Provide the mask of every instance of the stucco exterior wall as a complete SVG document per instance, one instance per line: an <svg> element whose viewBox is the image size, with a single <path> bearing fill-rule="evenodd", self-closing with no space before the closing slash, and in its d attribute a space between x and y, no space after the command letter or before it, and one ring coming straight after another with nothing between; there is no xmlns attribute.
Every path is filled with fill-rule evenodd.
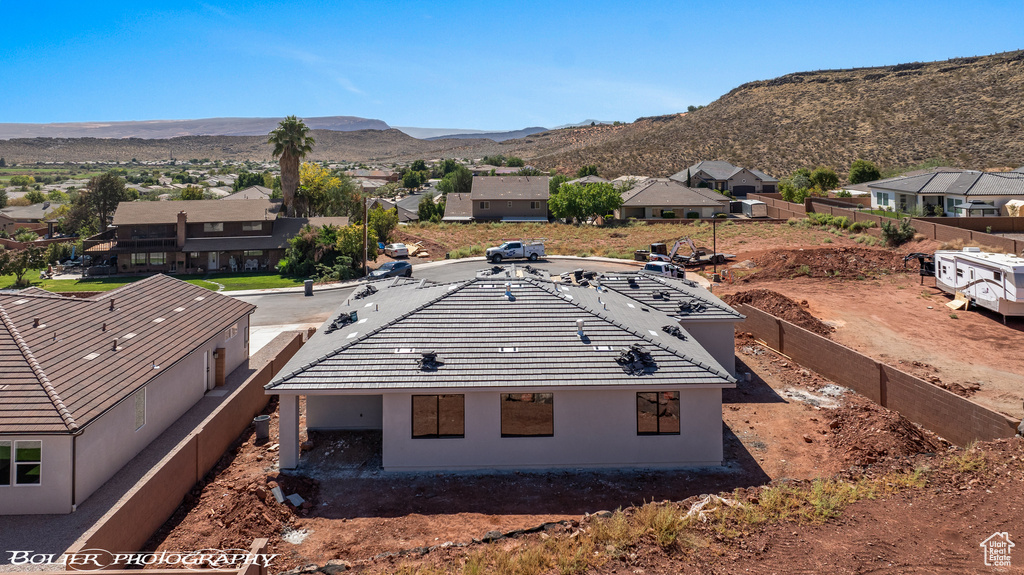
<svg viewBox="0 0 1024 575"><path fill-rule="evenodd" d="M737 186L754 186L755 193L761 193L763 190L763 181L747 169L743 169L728 180L728 189L733 190Z"/></svg>
<svg viewBox="0 0 1024 575"><path fill-rule="evenodd" d="M413 439L411 431L411 393L391 393L383 395L383 467L388 470L539 468L574 467L670 467L718 465L722 462L721 389L665 388L657 391L679 390L681 434L675 435L641 436L637 434L636 393L645 389L609 390L538 389L516 391L553 392L554 434L550 437L501 437L500 391L469 392L465 394L465 436L461 438Z"/></svg>
<svg viewBox="0 0 1024 575"><path fill-rule="evenodd" d="M735 377L735 351L734 322L730 321L715 322L695 321L680 321L681 326L731 375Z"/></svg>
<svg viewBox="0 0 1024 575"><path fill-rule="evenodd" d="M472 199L473 207L472 212L475 218L480 219L499 219L505 217L547 217L547 200L486 200ZM480 205L482 201L489 202L489 209L481 209ZM535 209L530 208L531 202L539 202L539 207Z"/></svg>
<svg viewBox="0 0 1024 575"><path fill-rule="evenodd" d="M41 514L66 514L72 511L71 491L72 463L72 437L65 435L60 436L48 435L1 435L0 440L23 441L41 441L41 458L40 485L0 486L0 515Z"/></svg>
<svg viewBox="0 0 1024 575"><path fill-rule="evenodd" d="M378 395L361 396L353 395L344 396L306 396L306 420L307 430L364 429L383 429L382 408L382 397Z"/></svg>

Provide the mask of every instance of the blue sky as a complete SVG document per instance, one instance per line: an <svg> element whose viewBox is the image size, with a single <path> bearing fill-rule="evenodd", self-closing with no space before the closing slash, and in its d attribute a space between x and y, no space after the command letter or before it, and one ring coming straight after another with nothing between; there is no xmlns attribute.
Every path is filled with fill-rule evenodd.
<svg viewBox="0 0 1024 575"><path fill-rule="evenodd" d="M394 2L265 2L214 0L203 2L66 2L0 1L5 24L0 43L0 122L68 122L224 117L353 115L384 120L392 125L476 129L516 129L528 126L552 126L589 119L632 121L638 117L683 111L689 104L707 104L742 83L805 70L881 65L987 54L1024 48L1024 3L1020 0L956 2L864 2L841 4L815 1L637 2Z"/></svg>

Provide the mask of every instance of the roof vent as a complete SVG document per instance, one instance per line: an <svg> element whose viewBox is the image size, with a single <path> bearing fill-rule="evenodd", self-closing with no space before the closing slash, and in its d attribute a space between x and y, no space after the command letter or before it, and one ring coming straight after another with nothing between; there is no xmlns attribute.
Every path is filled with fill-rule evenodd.
<svg viewBox="0 0 1024 575"><path fill-rule="evenodd" d="M964 247L962 251L965 253L977 253L981 252L981 251L980 247L970 246L966 247Z"/></svg>
<svg viewBox="0 0 1024 575"><path fill-rule="evenodd" d="M35 328L39 328L41 324L40 325L40 320L38 317L34 317L36 318L33 318L33 327Z"/></svg>
<svg viewBox="0 0 1024 575"><path fill-rule="evenodd" d="M421 358L416 361L421 371L435 371L444 363L437 359L437 354L433 351L421 353Z"/></svg>
<svg viewBox="0 0 1024 575"><path fill-rule="evenodd" d="M583 337L584 333L584 320L582 319L577 319L576 321L577 333L578 336Z"/></svg>
<svg viewBox="0 0 1024 575"><path fill-rule="evenodd" d="M111 297L109 307L109 311L114 311L115 309L115 299Z"/></svg>

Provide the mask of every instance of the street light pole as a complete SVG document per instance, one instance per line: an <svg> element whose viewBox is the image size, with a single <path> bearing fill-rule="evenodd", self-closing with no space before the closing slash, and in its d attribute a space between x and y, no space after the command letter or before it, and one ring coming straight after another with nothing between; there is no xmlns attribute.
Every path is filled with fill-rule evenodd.
<svg viewBox="0 0 1024 575"><path fill-rule="evenodd" d="M368 244L368 216L367 201L364 196L360 195L361 200L364 208L363 213L363 274L365 278L367 274Z"/></svg>

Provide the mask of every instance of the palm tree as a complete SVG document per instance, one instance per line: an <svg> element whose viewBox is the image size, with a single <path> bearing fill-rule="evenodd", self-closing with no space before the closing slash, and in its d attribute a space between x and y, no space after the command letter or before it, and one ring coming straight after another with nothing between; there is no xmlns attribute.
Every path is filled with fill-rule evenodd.
<svg viewBox="0 0 1024 575"><path fill-rule="evenodd" d="M279 123L278 127L269 134L268 143L274 144L273 157L280 158L282 191L285 215L288 215L293 206L296 191L299 184L299 170L300 160L310 153L315 142L309 134L310 129L294 115L287 117Z"/></svg>

